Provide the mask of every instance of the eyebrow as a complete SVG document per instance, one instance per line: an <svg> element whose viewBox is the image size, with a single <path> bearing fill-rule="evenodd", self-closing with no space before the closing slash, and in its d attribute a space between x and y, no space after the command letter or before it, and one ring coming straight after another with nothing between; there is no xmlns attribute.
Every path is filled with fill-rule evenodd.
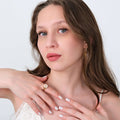
<svg viewBox="0 0 120 120"><path fill-rule="evenodd" d="M66 23L66 21L62 20L60 21L56 21L58 22L53 23L53 25L57 25L55 24L59 25L63 23ZM37 28L37 29L44 28L44 26L42 26L38 25Z"/></svg>

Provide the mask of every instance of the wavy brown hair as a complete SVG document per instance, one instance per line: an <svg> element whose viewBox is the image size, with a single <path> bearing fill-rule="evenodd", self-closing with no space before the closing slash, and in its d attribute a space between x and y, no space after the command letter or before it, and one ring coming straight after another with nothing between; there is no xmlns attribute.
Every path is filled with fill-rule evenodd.
<svg viewBox="0 0 120 120"><path fill-rule="evenodd" d="M45 2L43 2L38 5L35 9L33 13L32 22L32 26L30 34L30 39L33 49L36 50L40 58L38 66L33 70L28 70L29 73L39 76L43 76L48 74L50 73L50 69L46 64L41 56L37 45L38 37L36 31L36 26L38 14L41 10L47 6L52 4L55 5L59 5L63 8L64 14L64 16L71 29L75 32L77 36L81 38L82 35L83 40L87 43L88 47L87 52L87 56L84 56L82 69L83 71L84 81L89 88L93 91L97 98L99 104L99 95L97 95L101 92L99 91L95 88L103 89L104 91L104 93L111 92L118 96L119 96L119 91L116 85L114 77L107 64L104 53L103 48L102 38L95 18L93 14L86 4L81 0L48 0Z"/></svg>

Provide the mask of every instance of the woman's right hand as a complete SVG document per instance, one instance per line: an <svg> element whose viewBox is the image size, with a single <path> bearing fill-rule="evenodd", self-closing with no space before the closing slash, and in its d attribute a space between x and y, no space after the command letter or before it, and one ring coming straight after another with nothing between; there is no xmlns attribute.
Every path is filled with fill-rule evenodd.
<svg viewBox="0 0 120 120"><path fill-rule="evenodd" d="M49 94L59 99L62 99L61 95L55 90L49 86L47 89L43 90L41 86L47 79L47 76L43 77L33 76L35 75L30 74L27 72L23 71L19 71L11 69L4 69L4 71L6 71L7 74L6 75L5 74L5 72L1 71L4 73L2 76L3 80L5 79L8 74L9 78L9 81L7 85L7 86L16 96L20 98L24 101L28 103L34 111L38 114L40 114L40 109L41 109L46 112L50 114L51 114L51 110L50 108L57 110L58 110L58 107L51 97L47 94ZM0 78L1 80L1 76L0 74ZM6 76L4 77L4 75Z"/></svg>

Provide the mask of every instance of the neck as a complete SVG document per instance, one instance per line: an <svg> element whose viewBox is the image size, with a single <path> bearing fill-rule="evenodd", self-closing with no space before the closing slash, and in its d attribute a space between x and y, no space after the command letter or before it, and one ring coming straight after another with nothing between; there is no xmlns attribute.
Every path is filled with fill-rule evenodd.
<svg viewBox="0 0 120 120"><path fill-rule="evenodd" d="M70 70L62 71L57 71L51 70L50 75L49 73L49 78L47 82L47 83L55 89L64 96L70 97L77 96L80 92L81 90L82 92L85 86L84 82L83 81L80 68L78 66L78 68Z"/></svg>

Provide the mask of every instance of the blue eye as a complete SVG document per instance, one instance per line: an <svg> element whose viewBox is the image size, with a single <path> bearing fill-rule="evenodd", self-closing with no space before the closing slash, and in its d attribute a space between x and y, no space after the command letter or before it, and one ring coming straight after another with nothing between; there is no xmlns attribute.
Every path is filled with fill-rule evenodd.
<svg viewBox="0 0 120 120"><path fill-rule="evenodd" d="M46 36L48 34L45 32L42 32L38 33L38 36Z"/></svg>
<svg viewBox="0 0 120 120"><path fill-rule="evenodd" d="M61 28L63 29L59 29L60 34L61 33L64 33L68 30L65 28Z"/></svg>

